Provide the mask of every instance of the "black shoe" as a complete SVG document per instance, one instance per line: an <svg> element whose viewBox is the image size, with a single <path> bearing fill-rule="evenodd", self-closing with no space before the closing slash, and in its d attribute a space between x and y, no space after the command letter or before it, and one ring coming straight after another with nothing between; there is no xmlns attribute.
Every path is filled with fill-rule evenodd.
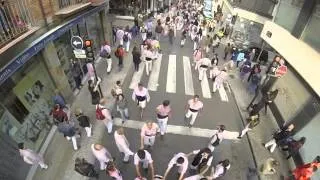
<svg viewBox="0 0 320 180"><path fill-rule="evenodd" d="M193 125L189 124L188 127L191 128L192 126Z"/></svg>
<svg viewBox="0 0 320 180"><path fill-rule="evenodd" d="M241 139L243 137L239 136L238 135L237 139Z"/></svg>
<svg viewBox="0 0 320 180"><path fill-rule="evenodd" d="M161 139L163 142L164 138L164 135L161 135L160 137L160 141Z"/></svg>

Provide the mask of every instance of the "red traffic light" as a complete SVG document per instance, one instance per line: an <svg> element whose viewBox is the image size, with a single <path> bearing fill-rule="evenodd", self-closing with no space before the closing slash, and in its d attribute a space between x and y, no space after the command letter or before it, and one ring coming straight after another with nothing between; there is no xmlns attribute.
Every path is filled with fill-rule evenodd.
<svg viewBox="0 0 320 180"><path fill-rule="evenodd" d="M84 42L85 47L89 47L92 46L92 41L90 40L85 40L85 44Z"/></svg>

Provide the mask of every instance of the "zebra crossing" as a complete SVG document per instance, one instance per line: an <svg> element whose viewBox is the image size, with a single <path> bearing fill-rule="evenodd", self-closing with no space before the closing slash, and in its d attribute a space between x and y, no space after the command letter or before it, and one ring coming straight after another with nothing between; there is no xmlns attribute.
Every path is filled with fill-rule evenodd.
<svg viewBox="0 0 320 180"><path fill-rule="evenodd" d="M182 56L182 67L180 67L180 64L176 62L179 61L181 57L176 56L178 55L170 54L167 56L160 54L157 60L153 62L152 70L149 77L147 87L149 91L158 91L159 86L165 86L166 93L177 93L177 88L183 88L183 87L177 87L177 69L179 68L183 68L183 76L184 90L185 95L192 95L196 94L195 91L195 85L201 87L202 97L206 99L212 99L212 83L209 83L206 73L205 76L201 82L193 82L193 73L196 77L199 74L192 72L191 59L187 56ZM145 63L140 63L139 71L135 72L132 77L129 87L130 89L134 89L138 84L140 82L145 70ZM217 91L219 93L221 101L225 102L229 101L228 97L228 93L226 91L224 86ZM159 84L159 77L166 77L165 84ZM162 68L167 69L167 75L160 74ZM168 63L164 63L164 57L168 57Z"/></svg>

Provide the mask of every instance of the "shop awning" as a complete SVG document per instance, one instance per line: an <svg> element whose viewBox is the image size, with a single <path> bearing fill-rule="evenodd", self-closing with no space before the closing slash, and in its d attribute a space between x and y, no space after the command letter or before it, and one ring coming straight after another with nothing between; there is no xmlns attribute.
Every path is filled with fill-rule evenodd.
<svg viewBox="0 0 320 180"><path fill-rule="evenodd" d="M293 36L286 30L280 26L268 20L265 24L260 36L263 39L277 51L285 58L287 62L291 65L319 96L320 94L320 83L319 79L320 73L319 69L320 65L320 55L318 52L302 41L298 39Z"/></svg>

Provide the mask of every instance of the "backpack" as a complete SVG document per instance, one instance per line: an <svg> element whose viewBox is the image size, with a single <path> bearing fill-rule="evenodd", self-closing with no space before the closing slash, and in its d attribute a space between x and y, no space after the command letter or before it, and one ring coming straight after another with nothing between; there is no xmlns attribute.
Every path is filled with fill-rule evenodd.
<svg viewBox="0 0 320 180"><path fill-rule="evenodd" d="M107 50L103 48L101 52L100 50L100 57L105 58L109 57L108 56L108 54Z"/></svg>
<svg viewBox="0 0 320 180"><path fill-rule="evenodd" d="M251 71L251 67L248 65L244 65L241 70L243 73L249 73Z"/></svg>
<svg viewBox="0 0 320 180"><path fill-rule="evenodd" d="M118 57L122 57L124 54L123 50L121 49L123 48L118 48L115 52L115 56Z"/></svg>
<svg viewBox="0 0 320 180"><path fill-rule="evenodd" d="M128 42L129 40L128 34L124 34L123 39L124 42Z"/></svg>
<svg viewBox="0 0 320 180"><path fill-rule="evenodd" d="M91 177L97 177L98 175L98 174L95 170L93 165L89 163L84 159L81 159L81 160L75 163L75 165L74 170L80 174L84 176Z"/></svg>
<svg viewBox="0 0 320 180"><path fill-rule="evenodd" d="M99 120L104 120L106 117L103 115L102 110L107 108L100 108L99 105L96 109L96 119Z"/></svg>

